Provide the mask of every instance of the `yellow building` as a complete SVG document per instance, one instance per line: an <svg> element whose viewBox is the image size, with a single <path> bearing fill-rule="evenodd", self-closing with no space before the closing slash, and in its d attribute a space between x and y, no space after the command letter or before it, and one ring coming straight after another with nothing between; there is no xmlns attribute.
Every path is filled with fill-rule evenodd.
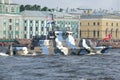
<svg viewBox="0 0 120 80"><path fill-rule="evenodd" d="M120 39L120 16L116 14L100 14L102 15L98 14L92 14L90 15L83 15L81 16L80 27L80 37L83 38L91 38L98 39L102 39L107 36L108 33L111 33L112 35L112 40L116 40Z"/></svg>

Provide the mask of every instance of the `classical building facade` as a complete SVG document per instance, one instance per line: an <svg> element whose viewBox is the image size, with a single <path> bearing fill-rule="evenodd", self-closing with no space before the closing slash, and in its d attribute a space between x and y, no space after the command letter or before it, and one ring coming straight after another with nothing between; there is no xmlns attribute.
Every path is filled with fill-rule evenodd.
<svg viewBox="0 0 120 80"><path fill-rule="evenodd" d="M51 27L50 24L47 24L48 21L52 22L53 20L55 25L53 26L54 30L70 31L72 31L74 33L74 37L77 38L79 37L79 28L80 24L79 26L80 16L78 15L71 15L66 13L56 12L52 12L36 11L24 11L20 13L22 15L23 23L24 38L28 38L27 39L34 37L32 36L41 35L46 35L46 30L47 30L47 33L50 30L51 32L52 28L51 30L50 28ZM50 27L49 28L50 29L46 29L47 28L46 27ZM50 18L52 19L49 19Z"/></svg>
<svg viewBox="0 0 120 80"><path fill-rule="evenodd" d="M86 15L82 15L81 18L80 27L81 25L80 30L80 34L81 38L89 38L102 39L106 37L108 33L111 33L112 37L113 40L117 40L120 39L120 34L119 36L120 32L120 16L119 14L115 14L105 13L103 14L96 14Z"/></svg>
<svg viewBox="0 0 120 80"><path fill-rule="evenodd" d="M0 29L1 27L0 32L0 38L3 39L4 37L4 39L23 38L21 31L22 27L21 28L22 24L21 21L22 23L22 18L20 14L18 13L20 13L19 10L19 5L15 4L11 4L10 1L11 0L0 0Z"/></svg>
<svg viewBox="0 0 120 80"><path fill-rule="evenodd" d="M17 39L15 38L20 39L25 39L23 38L28 39L33 38L33 36L47 35L46 34L46 32L50 31L46 29L46 25L48 27L51 25L49 24L47 25L48 18L47 17L52 15L52 17L54 21L55 26L52 28L55 28L59 30L68 31L72 31L74 33L74 37L77 38L79 37L79 28L80 24L79 26L80 16L78 15L72 15L67 13L55 12L51 12L35 11L26 11L20 12L20 6L18 4L14 4L9 1L11 0L0 0L0 29L1 27L0 32L0 39Z"/></svg>

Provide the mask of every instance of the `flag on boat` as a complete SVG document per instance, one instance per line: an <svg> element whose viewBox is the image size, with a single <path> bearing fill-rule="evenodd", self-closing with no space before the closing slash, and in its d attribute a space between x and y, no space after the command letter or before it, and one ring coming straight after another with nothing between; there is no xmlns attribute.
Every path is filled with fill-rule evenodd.
<svg viewBox="0 0 120 80"><path fill-rule="evenodd" d="M107 41L111 40L112 36L110 33L102 40Z"/></svg>
<svg viewBox="0 0 120 80"><path fill-rule="evenodd" d="M53 16L54 15L50 14L46 16L46 23L49 24L53 24L54 23Z"/></svg>
<svg viewBox="0 0 120 80"><path fill-rule="evenodd" d="M46 16L46 25L49 24L50 24L50 17L48 16Z"/></svg>

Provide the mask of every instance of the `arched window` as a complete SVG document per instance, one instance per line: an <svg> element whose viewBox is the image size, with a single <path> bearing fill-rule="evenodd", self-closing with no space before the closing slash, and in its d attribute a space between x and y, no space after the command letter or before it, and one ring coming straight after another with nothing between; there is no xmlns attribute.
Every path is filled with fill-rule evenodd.
<svg viewBox="0 0 120 80"><path fill-rule="evenodd" d="M94 39L95 38L96 32L94 29L93 34Z"/></svg>
<svg viewBox="0 0 120 80"><path fill-rule="evenodd" d="M10 24L12 21L12 19L9 19Z"/></svg>
<svg viewBox="0 0 120 80"><path fill-rule="evenodd" d="M107 36L108 32L108 27L105 31L105 36Z"/></svg>
<svg viewBox="0 0 120 80"><path fill-rule="evenodd" d="M113 27L110 32L112 35L113 29Z"/></svg>
<svg viewBox="0 0 120 80"><path fill-rule="evenodd" d="M95 26L96 24L94 21L93 25Z"/></svg>
<svg viewBox="0 0 120 80"><path fill-rule="evenodd" d="M101 23L97 22L97 25L100 26L100 24Z"/></svg>
<svg viewBox="0 0 120 80"><path fill-rule="evenodd" d="M111 23L111 26L113 26L113 23Z"/></svg>
<svg viewBox="0 0 120 80"><path fill-rule="evenodd" d="M9 25L9 30L12 30L12 25Z"/></svg>
<svg viewBox="0 0 120 80"><path fill-rule="evenodd" d="M90 25L89 21L88 23L88 27Z"/></svg>
<svg viewBox="0 0 120 80"><path fill-rule="evenodd" d="M108 26L108 22L107 21L106 26Z"/></svg>
<svg viewBox="0 0 120 80"><path fill-rule="evenodd" d="M116 23L116 26L118 26L118 23Z"/></svg>
<svg viewBox="0 0 120 80"><path fill-rule="evenodd" d="M118 35L119 30L117 28L116 30L116 37L117 39Z"/></svg>
<svg viewBox="0 0 120 80"><path fill-rule="evenodd" d="M98 39L100 36L100 31L98 29L97 34Z"/></svg>

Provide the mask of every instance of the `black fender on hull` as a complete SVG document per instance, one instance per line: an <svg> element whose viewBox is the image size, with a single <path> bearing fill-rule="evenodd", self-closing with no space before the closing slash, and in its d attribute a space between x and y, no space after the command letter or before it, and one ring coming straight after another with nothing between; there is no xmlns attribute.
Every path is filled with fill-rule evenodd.
<svg viewBox="0 0 120 80"><path fill-rule="evenodd" d="M82 55L89 54L91 52L87 49L83 48L84 49L80 49L78 53L78 55Z"/></svg>

